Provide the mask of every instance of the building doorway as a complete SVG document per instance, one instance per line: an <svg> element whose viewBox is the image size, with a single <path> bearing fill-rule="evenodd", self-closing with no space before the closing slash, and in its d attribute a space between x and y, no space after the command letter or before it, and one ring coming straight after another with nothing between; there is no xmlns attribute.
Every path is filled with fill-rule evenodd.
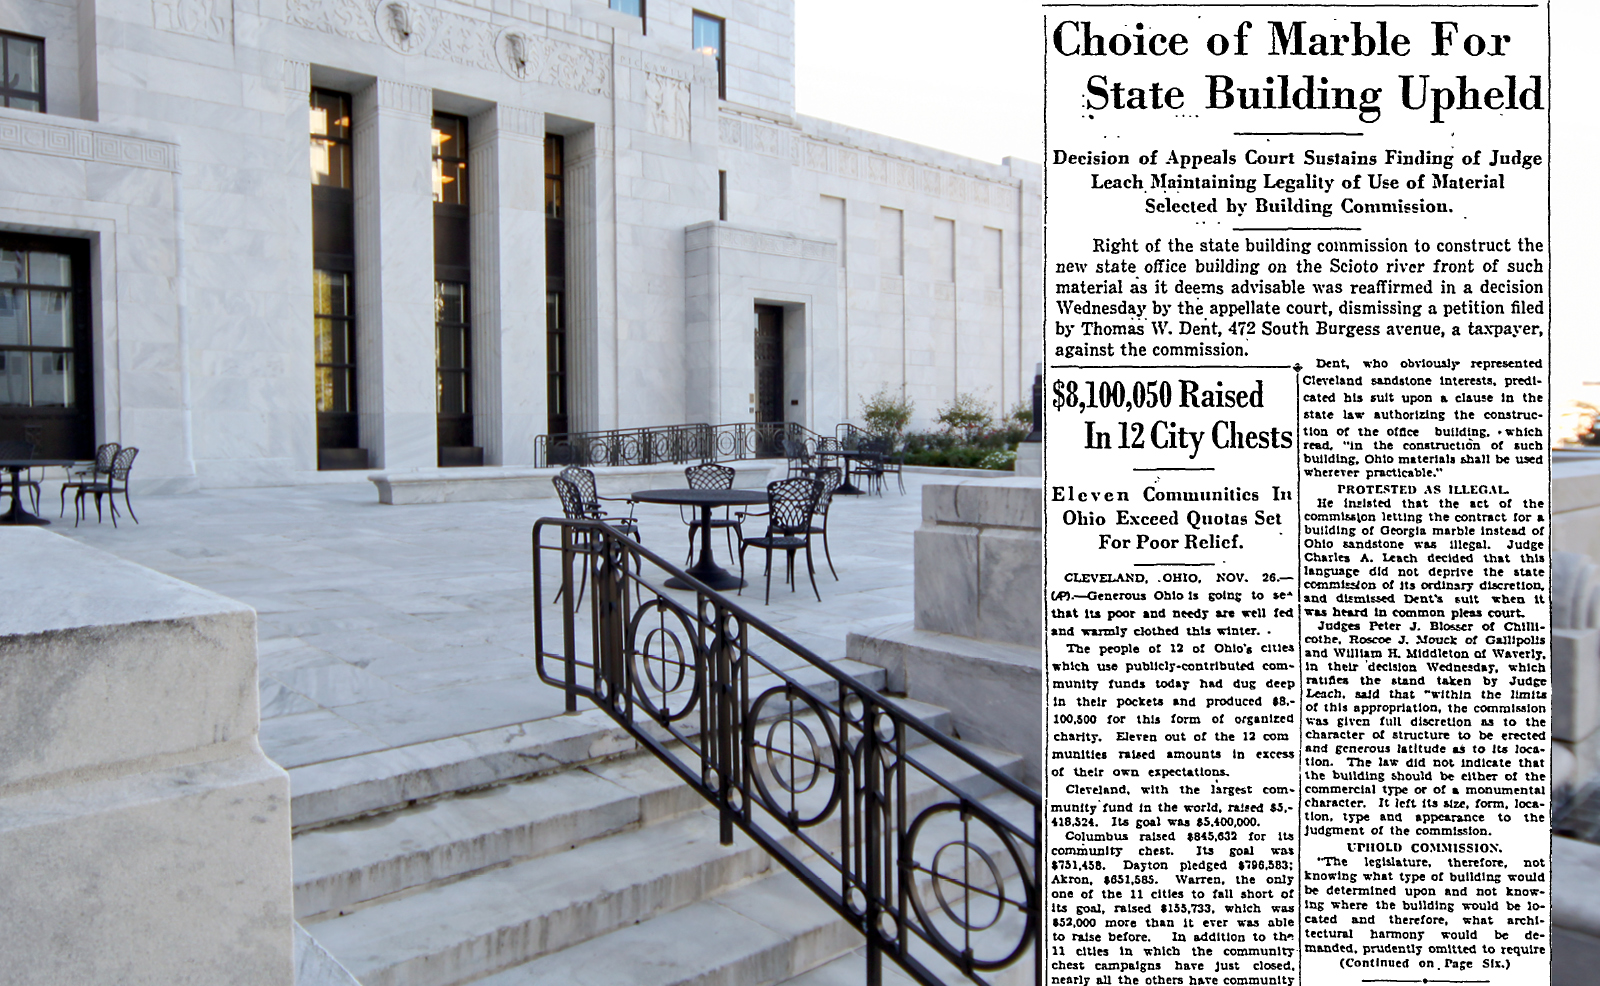
<svg viewBox="0 0 1600 986"><path fill-rule="evenodd" d="M94 454L92 337L89 286L89 244L87 240L0 234L0 440L23 440L33 445L35 457L89 459Z"/></svg>
<svg viewBox="0 0 1600 986"><path fill-rule="evenodd" d="M755 420L758 424L779 425L785 420L784 381L783 309L779 306L757 304L755 308L756 322L754 336L755 401ZM763 457L782 455L782 429L777 427L759 429L758 454Z"/></svg>

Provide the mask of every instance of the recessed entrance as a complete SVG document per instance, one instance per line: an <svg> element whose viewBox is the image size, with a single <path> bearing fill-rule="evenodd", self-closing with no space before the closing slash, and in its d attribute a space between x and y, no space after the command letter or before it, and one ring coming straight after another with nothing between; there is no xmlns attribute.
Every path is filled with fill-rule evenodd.
<svg viewBox="0 0 1600 986"><path fill-rule="evenodd" d="M784 380L783 309L779 306L757 304L755 308L756 321L754 335L755 400L755 420L759 423L781 423L785 420L784 395ZM767 432L763 432L763 447L759 451L762 456L781 454L781 444Z"/></svg>

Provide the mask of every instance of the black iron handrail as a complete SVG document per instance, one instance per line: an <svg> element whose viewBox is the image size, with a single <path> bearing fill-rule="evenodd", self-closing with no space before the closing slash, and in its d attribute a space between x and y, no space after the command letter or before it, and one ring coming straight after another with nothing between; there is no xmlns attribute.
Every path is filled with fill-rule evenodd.
<svg viewBox="0 0 1600 986"><path fill-rule="evenodd" d="M809 451L814 451L818 434L794 422L742 422L729 424L698 423L536 436L535 464L540 467L557 465L618 466L736 460L784 456L783 439L804 443Z"/></svg>
<svg viewBox="0 0 1600 986"><path fill-rule="evenodd" d="M533 526L534 626L538 674L547 683L565 689L567 711L576 713L580 697L593 702L718 809L724 845L737 827L829 904L867 939L867 983L881 984L884 955L922 984L949 983L939 969L983 985L993 971L1031 960L1036 984L1041 977L1041 795L913 717L899 706L617 530L600 522L545 518ZM559 632L546 633L545 555L559 556ZM588 570L588 606L574 602L574 580ZM670 595L658 585L670 576L694 587L689 594Z"/></svg>

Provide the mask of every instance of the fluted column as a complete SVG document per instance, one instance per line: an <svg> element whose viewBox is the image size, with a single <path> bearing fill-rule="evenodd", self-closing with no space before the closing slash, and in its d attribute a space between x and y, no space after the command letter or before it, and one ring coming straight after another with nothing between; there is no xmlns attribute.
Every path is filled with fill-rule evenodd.
<svg viewBox="0 0 1600 986"><path fill-rule="evenodd" d="M483 447L486 465L531 465L534 461L534 439L545 430L547 408L543 124L543 113L502 105L474 116L470 122L469 172L473 177L471 216L473 407L477 442Z"/></svg>
<svg viewBox="0 0 1600 986"><path fill-rule="evenodd" d="M596 126L567 137L563 190L568 209L566 225L566 295L568 308L570 428L577 431L617 427L616 398L616 338L614 157L611 129Z"/></svg>
<svg viewBox="0 0 1600 986"><path fill-rule="evenodd" d="M431 90L381 79L354 96L357 375L361 437L375 467L390 469L433 467L437 461L437 425L433 285L431 154Z"/></svg>
<svg viewBox="0 0 1600 986"><path fill-rule="evenodd" d="M287 418L293 424L287 439L292 470L309 471L317 469L317 424L316 420L314 310L312 294L312 273L314 264L309 157L310 110L309 106L310 74L308 62L285 60L283 67L284 129L284 185L288 192L282 205L287 251L285 269L295 272L298 279L290 281L285 292L284 314L294 340L288 351Z"/></svg>

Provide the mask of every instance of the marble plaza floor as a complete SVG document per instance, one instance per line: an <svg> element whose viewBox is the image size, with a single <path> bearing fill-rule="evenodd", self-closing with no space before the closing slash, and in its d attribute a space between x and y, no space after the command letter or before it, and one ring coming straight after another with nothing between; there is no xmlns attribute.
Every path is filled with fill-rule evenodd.
<svg viewBox="0 0 1600 986"><path fill-rule="evenodd" d="M396 506L380 505L373 485L362 478L351 482L276 488L210 490L186 495L140 496L134 483L134 505L140 524L123 518L119 528L90 519L74 530L70 514L48 529L251 605L259 614L259 665L263 750L286 769L558 715L564 699L535 676L533 653L530 530L539 517L561 515L557 499ZM798 592L784 586L777 556L771 606L762 606L761 551L746 554L754 578L742 597L750 610L825 659L843 659L847 633L912 617L912 533L920 522L921 486L952 479L907 473L905 497L891 487L884 497L838 497L828 525L838 582L833 581L817 542L819 604L801 573ZM687 532L676 507L640 504L636 512L646 545L679 563L687 550ZM720 532L713 533L718 563L736 570ZM54 516L55 490L45 488L46 516Z"/></svg>

